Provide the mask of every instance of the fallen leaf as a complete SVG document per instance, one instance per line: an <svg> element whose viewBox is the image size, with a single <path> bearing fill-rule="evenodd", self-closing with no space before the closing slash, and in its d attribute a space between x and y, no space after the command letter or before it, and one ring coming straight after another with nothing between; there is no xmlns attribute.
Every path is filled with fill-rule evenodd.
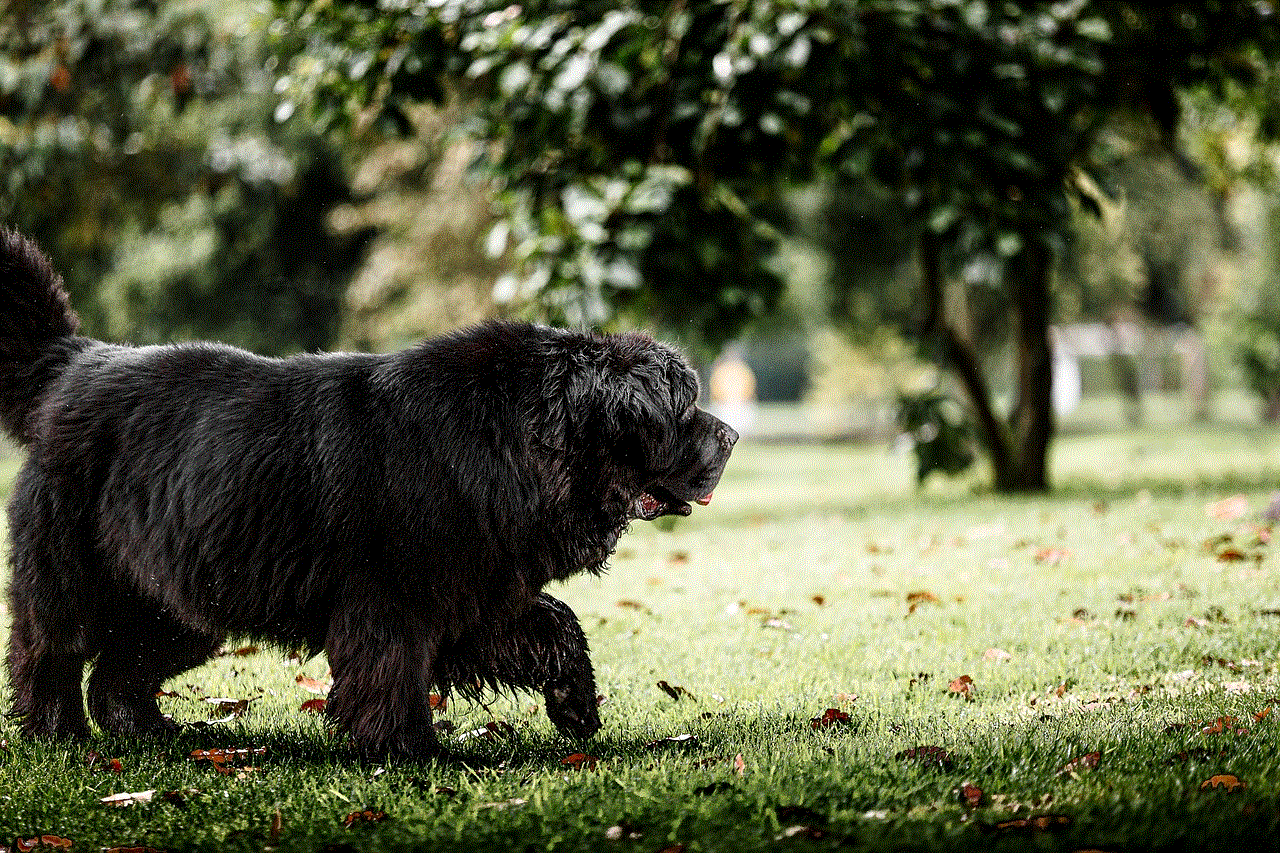
<svg viewBox="0 0 1280 853"><path fill-rule="evenodd" d="M996 648L988 648L983 655L984 659L990 661L1008 661L1012 659L1012 655L1008 652L1002 649Z"/></svg>
<svg viewBox="0 0 1280 853"><path fill-rule="evenodd" d="M561 759L561 764L576 770L594 770L597 764L598 758L580 752L571 754Z"/></svg>
<svg viewBox="0 0 1280 853"><path fill-rule="evenodd" d="M959 797L962 804L969 808L976 808L981 805L985 795L981 788L971 783L967 782L961 785Z"/></svg>
<svg viewBox="0 0 1280 853"><path fill-rule="evenodd" d="M906 595L906 600L909 604L932 603L938 603L941 599L934 593L927 590L918 590L910 592Z"/></svg>
<svg viewBox="0 0 1280 853"><path fill-rule="evenodd" d="M1037 549L1034 555L1034 561L1039 564L1043 564L1051 566L1056 566L1060 564L1071 556L1071 551L1067 549L1055 547L1042 547Z"/></svg>
<svg viewBox="0 0 1280 853"><path fill-rule="evenodd" d="M677 685L672 685L664 680L659 680L656 685L674 700L678 701L683 697L688 697L692 699L696 699L692 693L681 686Z"/></svg>
<svg viewBox="0 0 1280 853"><path fill-rule="evenodd" d="M229 717L233 719L244 715L249 707L251 699L238 699L223 697L210 697L202 700L206 703L213 705L216 712L224 716L224 720Z"/></svg>
<svg viewBox="0 0 1280 853"><path fill-rule="evenodd" d="M1228 774L1222 774L1213 776L1201 783L1200 790L1211 790L1220 788L1224 789L1226 793L1231 793L1238 789L1246 787L1245 783L1241 782L1236 776Z"/></svg>
<svg viewBox="0 0 1280 853"><path fill-rule="evenodd" d="M1100 751L1095 751L1083 755L1069 762L1058 770L1059 774L1071 774L1082 769L1092 769L1097 767L1100 761L1101 755Z"/></svg>
<svg viewBox="0 0 1280 853"><path fill-rule="evenodd" d="M342 822L348 829L357 824L364 824L381 822L387 818L387 814L379 810L367 809L361 811L351 812L344 817Z"/></svg>
<svg viewBox="0 0 1280 853"><path fill-rule="evenodd" d="M1207 516L1216 520L1225 521L1239 520L1249 512L1248 498L1241 494L1237 494L1206 505L1204 509Z"/></svg>
<svg viewBox="0 0 1280 853"><path fill-rule="evenodd" d="M295 677L295 682L306 691L321 695L326 695L329 691L332 683L320 681L300 674Z"/></svg>
<svg viewBox="0 0 1280 853"><path fill-rule="evenodd" d="M821 715L810 720L811 728L816 730L828 728L832 726L849 723L850 719L849 715L845 712L835 708L828 708Z"/></svg>
<svg viewBox="0 0 1280 853"><path fill-rule="evenodd" d="M636 600L624 600L617 601L615 606L626 609L630 609L643 612L648 612L648 608Z"/></svg>
<svg viewBox="0 0 1280 853"><path fill-rule="evenodd" d="M118 758L114 759L109 759L99 753L95 750L91 750L86 754L85 761L85 765L87 769L94 771L103 771L115 773L121 773L123 769L122 761Z"/></svg>
<svg viewBox="0 0 1280 853"><path fill-rule="evenodd" d="M428 701L429 708L433 710L445 711L447 708L447 698L439 694L433 694L429 694Z"/></svg>
<svg viewBox="0 0 1280 853"><path fill-rule="evenodd" d="M131 792L119 793L100 798L100 802L106 805L118 807L124 807L131 806L138 803L147 803L151 802L155 793L155 789L138 792Z"/></svg>
<svg viewBox="0 0 1280 853"><path fill-rule="evenodd" d="M257 768L249 766L239 767L228 764L233 759L241 759L256 755L265 755L267 751L266 747L256 748L231 748L201 749L193 750L188 756L196 762L207 761L217 772L228 775L235 773L238 778L244 778L249 774L255 772Z"/></svg>
<svg viewBox="0 0 1280 853"><path fill-rule="evenodd" d="M676 551L668 554L668 561L672 564L684 564L689 562L690 556L688 552L682 551Z"/></svg>
<svg viewBox="0 0 1280 853"><path fill-rule="evenodd" d="M972 677L966 674L953 679L948 685L948 693L959 695L967 701L972 701L976 687Z"/></svg>
<svg viewBox="0 0 1280 853"><path fill-rule="evenodd" d="M323 698L316 698L303 702L299 710L310 713L320 713L324 712L327 706L327 699Z"/></svg>
<svg viewBox="0 0 1280 853"><path fill-rule="evenodd" d="M1202 722L1201 735L1230 734L1234 734L1241 735L1248 734L1248 729L1236 725L1236 718L1229 716L1223 716L1211 721Z"/></svg>
<svg viewBox="0 0 1280 853"><path fill-rule="evenodd" d="M927 768L948 771L953 768L953 758L948 751L942 747L929 745L922 745L905 750L896 754L895 759L901 761L913 761Z"/></svg>
<svg viewBox="0 0 1280 853"><path fill-rule="evenodd" d="M19 838L15 840L15 849L24 853L40 847L49 847L65 849L70 849L73 844L72 840L54 835L43 835L26 839Z"/></svg>
<svg viewBox="0 0 1280 853"><path fill-rule="evenodd" d="M1273 707L1269 705L1264 710L1253 715L1256 722L1260 723L1270 715Z"/></svg>
<svg viewBox="0 0 1280 853"><path fill-rule="evenodd" d="M457 737L458 742L464 742L471 739L480 738L490 739L515 735L515 730L513 726L505 721L499 720L486 723L484 727L468 731L461 734Z"/></svg>
<svg viewBox="0 0 1280 853"><path fill-rule="evenodd" d="M248 645L236 649L231 653L235 656L242 657L257 654L260 650L259 646L255 645Z"/></svg>
<svg viewBox="0 0 1280 853"><path fill-rule="evenodd" d="M824 606L826 600L824 596L819 594L814 594L816 595L811 596L811 601L819 607Z"/></svg>
<svg viewBox="0 0 1280 853"><path fill-rule="evenodd" d="M1045 831L1063 828L1071 824L1071 818L1064 815L1042 815L1023 819L1019 819L1001 822L996 824L995 828L1000 831L1019 830Z"/></svg>

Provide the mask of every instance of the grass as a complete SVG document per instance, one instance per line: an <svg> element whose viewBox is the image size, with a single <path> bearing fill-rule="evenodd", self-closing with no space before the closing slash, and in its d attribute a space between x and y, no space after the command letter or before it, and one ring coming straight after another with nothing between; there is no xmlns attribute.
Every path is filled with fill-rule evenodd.
<svg viewBox="0 0 1280 853"><path fill-rule="evenodd" d="M574 579L555 593L574 605L592 641L606 728L586 746L558 739L532 696L499 697L486 706L457 703L441 715L463 733L502 719L514 733L455 744L455 760L420 766L359 764L299 705L313 697L294 682L298 674L324 678L323 659L297 665L271 649L224 657L174 680L162 707L186 723L218 715L204 697L251 698L246 715L156 744L101 738L82 746L25 742L8 720L0 727L0 846L46 834L72 840L76 850L138 846L169 850L433 850L696 851L870 849L1270 849L1280 825L1280 712L1254 720L1280 699L1280 572L1256 520L1280 477L1280 433L1231 425L1063 437L1054 462L1059 493L1044 499L995 497L963 481L911 488L911 459L872 446L740 446L712 506L668 530L641 524L624 540L607 577ZM225 773L187 756L194 748L267 748L229 763L254 769ZM1236 493L1248 500L1248 513L1235 520L1214 518L1205 506ZM155 790L152 802L113 808L98 801L109 794ZM86 766L89 750L120 761L120 771ZM962 674L973 679L970 700L947 689ZM576 768L562 760L583 748L597 761ZM343 826L346 815L367 810L387 817ZM1210 778L1229 774L1243 785L1201 789ZM828 708L849 719L814 728ZM677 701L656 685L683 689Z"/></svg>

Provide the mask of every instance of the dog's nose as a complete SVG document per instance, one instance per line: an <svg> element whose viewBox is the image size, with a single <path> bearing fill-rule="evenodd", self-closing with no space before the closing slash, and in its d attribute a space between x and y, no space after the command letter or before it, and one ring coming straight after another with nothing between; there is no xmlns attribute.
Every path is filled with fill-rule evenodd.
<svg viewBox="0 0 1280 853"><path fill-rule="evenodd" d="M722 423L718 426L716 434L718 441L726 453L733 448L740 436L737 431L727 424Z"/></svg>

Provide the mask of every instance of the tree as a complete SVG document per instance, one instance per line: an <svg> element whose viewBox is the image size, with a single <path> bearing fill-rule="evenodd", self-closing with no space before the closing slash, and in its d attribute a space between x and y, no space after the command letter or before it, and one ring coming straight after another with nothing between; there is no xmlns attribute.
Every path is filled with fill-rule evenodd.
<svg viewBox="0 0 1280 853"><path fill-rule="evenodd" d="M55 258L89 333L150 343L180 337L217 337L271 354L327 347L337 334L343 292L366 235L334 237L325 224L330 210L350 195L338 150L303 127L280 122L251 8L210 2L163 4L140 0L65 0L56 3L12 2L0 22L0 171L7 183L0 201L0 218L34 236Z"/></svg>

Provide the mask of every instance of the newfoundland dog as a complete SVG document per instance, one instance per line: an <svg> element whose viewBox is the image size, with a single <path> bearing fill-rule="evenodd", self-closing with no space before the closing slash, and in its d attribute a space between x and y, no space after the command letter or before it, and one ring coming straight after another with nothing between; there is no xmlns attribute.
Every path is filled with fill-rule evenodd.
<svg viewBox="0 0 1280 853"><path fill-rule="evenodd" d="M0 231L0 425L29 452L10 499L12 628L8 658L15 714L31 736L82 737L88 733L81 683L88 662L87 713L106 732L145 736L175 728L157 709L155 694L165 680L206 661L229 635L326 652L334 679L326 712L365 755L429 756L439 751L429 700L431 688L471 695L500 687L542 691L550 721L567 736L588 737L599 729L596 689L584 635L571 608L541 590L551 581L601 570L630 521L691 512L690 503L708 503L738 435L697 406L697 377L677 353L643 334L591 335L514 322L490 322L386 355L339 353L271 359L213 342L136 347L82 338L59 277L33 243L13 231Z"/></svg>

